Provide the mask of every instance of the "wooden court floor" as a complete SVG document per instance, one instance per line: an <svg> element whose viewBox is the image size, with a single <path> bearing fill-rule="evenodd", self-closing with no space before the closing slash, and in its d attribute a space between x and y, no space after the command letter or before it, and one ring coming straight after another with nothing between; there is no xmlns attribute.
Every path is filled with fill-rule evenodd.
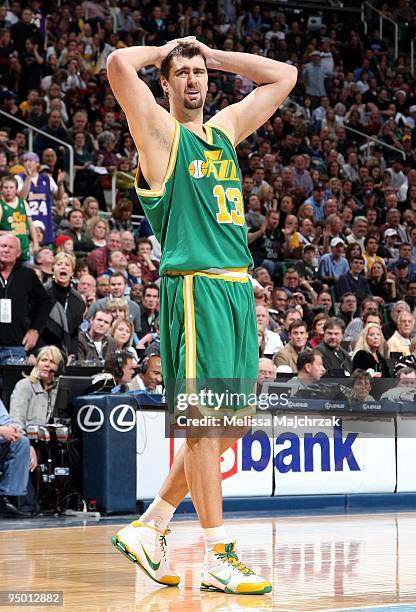
<svg viewBox="0 0 416 612"><path fill-rule="evenodd" d="M115 550L109 540L119 526L103 525L10 531L0 531L0 590L64 591L64 605L57 610L84 612L102 611L175 612L225 612L251 610L302 611L364 609L416 610L416 513L293 517L269 519L236 519L226 521L229 535L236 538L244 562L256 568L272 580L274 589L270 596L238 596L199 592L199 570L203 552L201 533L196 521L180 521L172 523L172 533L169 537L169 550L182 581L180 588L159 588ZM6 609L48 610L53 608L26 607Z"/></svg>

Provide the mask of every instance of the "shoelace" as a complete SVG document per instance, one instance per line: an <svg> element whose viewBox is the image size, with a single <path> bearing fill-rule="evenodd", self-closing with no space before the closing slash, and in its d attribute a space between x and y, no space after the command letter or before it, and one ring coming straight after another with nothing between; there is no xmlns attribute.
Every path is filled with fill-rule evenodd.
<svg viewBox="0 0 416 612"><path fill-rule="evenodd" d="M166 550L167 546L166 535L168 535L170 533L170 529L166 529L165 531L159 538L160 545L164 559L166 560Z"/></svg>
<svg viewBox="0 0 416 612"><path fill-rule="evenodd" d="M216 556L222 560L222 561L230 563L234 567L240 572L247 576L255 573L243 563L239 561L238 557L234 548L234 543L230 543L225 545L225 553L216 553Z"/></svg>

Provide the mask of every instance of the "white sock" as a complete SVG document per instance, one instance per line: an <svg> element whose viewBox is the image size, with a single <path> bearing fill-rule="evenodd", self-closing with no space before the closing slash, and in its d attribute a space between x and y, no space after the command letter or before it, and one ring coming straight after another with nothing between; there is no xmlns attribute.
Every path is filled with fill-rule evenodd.
<svg viewBox="0 0 416 612"><path fill-rule="evenodd" d="M139 521L143 523L148 523L153 521L156 528L161 531L164 532L171 520L176 508L157 495L145 512L140 516Z"/></svg>
<svg viewBox="0 0 416 612"><path fill-rule="evenodd" d="M203 528L203 534L205 546L205 559L209 561L211 556L208 555L213 546L219 543L227 543L227 538L226 533L224 525L212 528Z"/></svg>

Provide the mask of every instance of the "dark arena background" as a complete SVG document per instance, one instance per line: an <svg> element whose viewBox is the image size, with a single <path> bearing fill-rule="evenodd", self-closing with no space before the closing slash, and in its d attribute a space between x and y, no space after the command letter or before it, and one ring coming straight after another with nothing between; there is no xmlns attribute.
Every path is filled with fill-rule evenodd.
<svg viewBox="0 0 416 612"><path fill-rule="evenodd" d="M230 611L267 609L280 612L345 610L416 611L416 456L416 80L415 63L416 5L409 0L264 2L237 0L63 2L7 0L0 7L0 609L21 606L34 611L56 606L68 611ZM204 400L225 381L168 381L160 357L159 293L163 274L162 248L136 195L138 155L125 115L108 82L107 61L114 50L137 46L159 46L190 35L212 49L258 55L297 67L297 81L288 98L262 126L235 147L241 176L241 216L253 262L249 273L258 325L258 381L230 380L229 389L252 390L237 403L253 410L242 422L228 421L236 440L220 459L226 528L245 562L272 583L273 591L261 596L200 591L200 572L204 551L202 532L189 494L179 506L170 527L169 553L182 580L178 588L156 584L112 547L111 537L148 508L189 432L190 423L214 438L225 399L212 393L206 414ZM250 94L258 85L244 75L209 69L203 112L205 123ZM190 162L188 169L195 182L210 173L230 174L229 162L211 156ZM137 71L160 105L168 110L157 67L148 65ZM195 387L195 398L183 393L174 410L168 410L169 396ZM224 348L221 340L204 339L221 360ZM220 211L232 219L232 198Z"/></svg>

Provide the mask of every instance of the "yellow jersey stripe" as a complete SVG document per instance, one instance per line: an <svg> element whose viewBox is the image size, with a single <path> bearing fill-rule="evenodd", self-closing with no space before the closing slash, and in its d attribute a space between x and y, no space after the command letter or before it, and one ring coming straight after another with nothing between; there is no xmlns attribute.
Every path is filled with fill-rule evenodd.
<svg viewBox="0 0 416 612"><path fill-rule="evenodd" d="M213 143L213 135L211 127L207 124L204 124L207 140L207 144L212 145Z"/></svg>
<svg viewBox="0 0 416 612"><path fill-rule="evenodd" d="M229 140L232 146L235 148L235 145L233 140L229 132L223 127L214 123L209 123L209 122L205 125L210 125L210 127L215 128L224 133L224 134Z"/></svg>
<svg viewBox="0 0 416 612"><path fill-rule="evenodd" d="M143 197L161 197L165 192L167 182L172 174L176 161L180 136L180 129L179 122L174 118L175 125L174 136L170 152L169 159L162 186L160 190L143 189L138 187L138 183L140 168L139 161L137 167L135 181L135 187L137 194Z"/></svg>
<svg viewBox="0 0 416 612"><path fill-rule="evenodd" d="M193 391L188 389L188 381L195 381L196 377L196 341L195 318L194 310L193 287L193 280L192 276L187 276L184 278L183 289L184 308L185 318L185 368L188 393Z"/></svg>
<svg viewBox="0 0 416 612"><path fill-rule="evenodd" d="M242 268L238 269L223 269L225 270L218 269L194 271L182 271L170 270L165 272L165 276L183 276L185 279L197 276L203 276L219 280L222 280L234 282L240 282L244 283L249 282L249 277L247 272L247 268Z"/></svg>

